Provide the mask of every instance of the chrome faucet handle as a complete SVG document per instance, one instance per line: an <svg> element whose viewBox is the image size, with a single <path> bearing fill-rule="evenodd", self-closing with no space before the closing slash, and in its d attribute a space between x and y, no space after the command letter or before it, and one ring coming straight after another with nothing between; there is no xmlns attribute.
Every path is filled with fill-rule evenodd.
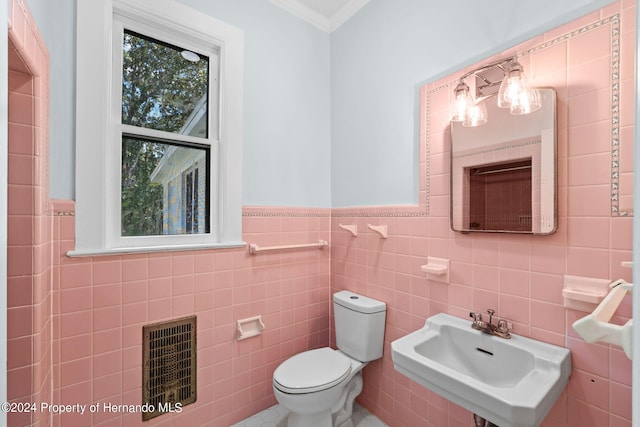
<svg viewBox="0 0 640 427"><path fill-rule="evenodd" d="M497 328L495 330L495 335L508 339L511 338L511 334L512 324L506 320L501 318L498 322Z"/></svg>
<svg viewBox="0 0 640 427"><path fill-rule="evenodd" d="M471 312L470 311L469 315L473 320L475 322L482 322L482 315L481 313Z"/></svg>
<svg viewBox="0 0 640 427"><path fill-rule="evenodd" d="M491 325L492 321L492 318L495 313L495 310L493 309L487 309L487 313L489 314L489 322Z"/></svg>
<svg viewBox="0 0 640 427"><path fill-rule="evenodd" d="M508 323L505 319L501 319L498 321L498 325L497 327L500 332L510 332L511 328L511 326L509 322Z"/></svg>

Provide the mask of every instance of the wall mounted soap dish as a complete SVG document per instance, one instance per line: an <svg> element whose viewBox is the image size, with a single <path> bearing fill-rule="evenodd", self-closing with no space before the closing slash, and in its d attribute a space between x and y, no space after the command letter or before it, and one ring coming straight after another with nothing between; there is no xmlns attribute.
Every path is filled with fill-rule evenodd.
<svg viewBox="0 0 640 427"><path fill-rule="evenodd" d="M450 260L441 258L433 257L427 257L427 264L420 267L422 271L428 273L428 279L440 282L446 283L450 283Z"/></svg>
<svg viewBox="0 0 640 427"><path fill-rule="evenodd" d="M564 307L585 312L592 312L595 308L604 298L608 291L609 279L600 279L576 276L569 275L565 275L562 293Z"/></svg>

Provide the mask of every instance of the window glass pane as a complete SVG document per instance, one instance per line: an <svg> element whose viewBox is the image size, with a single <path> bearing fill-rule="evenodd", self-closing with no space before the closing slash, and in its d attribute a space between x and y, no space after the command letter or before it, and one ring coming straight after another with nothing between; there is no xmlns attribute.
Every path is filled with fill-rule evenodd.
<svg viewBox="0 0 640 427"><path fill-rule="evenodd" d="M205 56L125 30L123 46L122 123L134 126L206 138L209 132L208 119L208 104L209 58Z"/></svg>
<svg viewBox="0 0 640 427"><path fill-rule="evenodd" d="M209 159L208 148L188 147L124 136L122 144L122 166L121 185L122 197L121 208L122 236L136 236L194 234L208 233L209 192L207 175Z"/></svg>

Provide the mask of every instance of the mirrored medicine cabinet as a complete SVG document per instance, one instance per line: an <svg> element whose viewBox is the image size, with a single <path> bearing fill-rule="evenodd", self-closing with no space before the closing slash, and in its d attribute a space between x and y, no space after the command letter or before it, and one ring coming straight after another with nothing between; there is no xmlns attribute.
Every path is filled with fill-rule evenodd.
<svg viewBox="0 0 640 427"><path fill-rule="evenodd" d="M557 226L557 182L556 159L557 155L556 116L556 94L553 88L538 88L542 107L533 113L522 115L511 115L509 109L498 108L495 97L485 100L489 119L486 124L476 127L466 127L460 122L451 122L451 228L460 232L493 232L538 234L542 235L554 233Z"/></svg>

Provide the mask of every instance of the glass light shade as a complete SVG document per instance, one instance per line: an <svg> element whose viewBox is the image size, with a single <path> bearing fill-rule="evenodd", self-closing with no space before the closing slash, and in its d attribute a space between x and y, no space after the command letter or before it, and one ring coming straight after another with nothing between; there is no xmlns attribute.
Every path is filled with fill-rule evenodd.
<svg viewBox="0 0 640 427"><path fill-rule="evenodd" d="M498 96L498 106L501 108L510 108L514 104L518 104L522 92L528 91L529 87L523 72L523 68L517 61L510 66L505 75L499 89Z"/></svg>
<svg viewBox="0 0 640 427"><path fill-rule="evenodd" d="M468 85L461 81L459 82L454 91L454 98L450 106L450 120L457 122L464 122L467 118L469 108L473 106L473 99L470 94Z"/></svg>
<svg viewBox="0 0 640 427"><path fill-rule="evenodd" d="M498 106L502 108L509 108L512 115L517 115L528 114L537 110L541 107L540 99L537 90L531 88L525 75L521 64L517 62L513 62L509 68L501 84L498 94Z"/></svg>
<svg viewBox="0 0 640 427"><path fill-rule="evenodd" d="M511 105L510 110L511 115L519 115L528 114L538 110L541 108L540 96L536 89L530 88L529 90L521 92L518 102Z"/></svg>
<svg viewBox="0 0 640 427"><path fill-rule="evenodd" d="M473 127L480 126L487 123L487 110L485 102L480 102L471 106L467 111L467 118L463 122L463 126L468 127Z"/></svg>

